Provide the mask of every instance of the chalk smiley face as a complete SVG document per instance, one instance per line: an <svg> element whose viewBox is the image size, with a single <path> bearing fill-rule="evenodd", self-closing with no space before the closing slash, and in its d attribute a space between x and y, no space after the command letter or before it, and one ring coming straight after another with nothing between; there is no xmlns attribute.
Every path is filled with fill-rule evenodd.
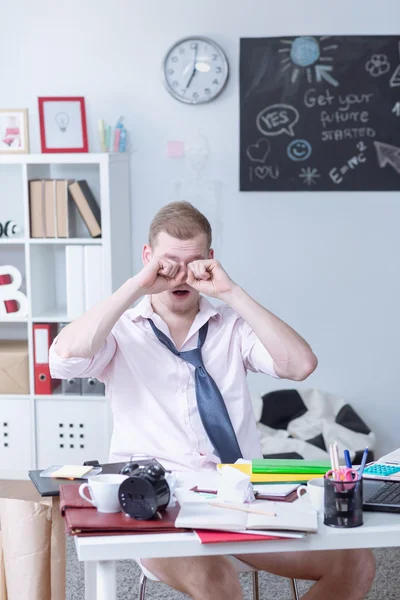
<svg viewBox="0 0 400 600"><path fill-rule="evenodd" d="M303 139L298 139L291 141L287 148L287 153L289 158L294 161L302 161L307 160L310 156L312 152L311 146L309 142Z"/></svg>

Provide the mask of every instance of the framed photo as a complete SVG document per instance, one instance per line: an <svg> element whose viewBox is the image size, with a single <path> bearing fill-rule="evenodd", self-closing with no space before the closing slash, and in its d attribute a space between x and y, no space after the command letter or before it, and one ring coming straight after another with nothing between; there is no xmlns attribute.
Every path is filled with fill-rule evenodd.
<svg viewBox="0 0 400 600"><path fill-rule="evenodd" d="M29 153L28 116L28 109L0 109L0 153Z"/></svg>
<svg viewBox="0 0 400 600"><path fill-rule="evenodd" d="M43 153L65 153L88 152L88 143L86 118L84 97L38 97L39 107L40 130L41 138L41 147Z"/></svg>

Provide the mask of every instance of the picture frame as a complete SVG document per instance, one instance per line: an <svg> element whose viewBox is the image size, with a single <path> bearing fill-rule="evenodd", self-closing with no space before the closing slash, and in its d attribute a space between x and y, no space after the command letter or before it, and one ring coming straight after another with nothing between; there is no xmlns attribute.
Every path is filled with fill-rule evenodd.
<svg viewBox="0 0 400 600"><path fill-rule="evenodd" d="M88 152L88 143L85 101L83 97L38 97L40 127L41 145L42 153L83 153Z"/></svg>
<svg viewBox="0 0 400 600"><path fill-rule="evenodd" d="M0 109L0 154L16 154L29 153L29 140L28 117L28 109L12 109Z"/></svg>

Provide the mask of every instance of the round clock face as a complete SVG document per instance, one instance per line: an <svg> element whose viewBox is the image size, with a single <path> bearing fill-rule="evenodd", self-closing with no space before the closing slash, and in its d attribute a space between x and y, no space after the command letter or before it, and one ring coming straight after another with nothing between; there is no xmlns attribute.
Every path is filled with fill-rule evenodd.
<svg viewBox="0 0 400 600"><path fill-rule="evenodd" d="M225 55L221 48L214 42L206 38L195 37L197 38L186 38L176 43L167 54L163 66L165 83L168 90L176 99L189 104L195 104L204 103L214 99L222 90L226 83L228 76L228 63Z"/></svg>

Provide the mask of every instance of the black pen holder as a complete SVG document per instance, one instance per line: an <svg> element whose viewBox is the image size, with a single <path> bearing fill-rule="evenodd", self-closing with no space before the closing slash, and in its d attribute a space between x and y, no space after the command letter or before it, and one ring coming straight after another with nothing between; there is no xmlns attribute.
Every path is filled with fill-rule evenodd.
<svg viewBox="0 0 400 600"><path fill-rule="evenodd" d="M345 528L357 527L363 525L363 483L362 479L353 481L337 481L333 479L325 478L324 483L324 524L332 527Z"/></svg>

